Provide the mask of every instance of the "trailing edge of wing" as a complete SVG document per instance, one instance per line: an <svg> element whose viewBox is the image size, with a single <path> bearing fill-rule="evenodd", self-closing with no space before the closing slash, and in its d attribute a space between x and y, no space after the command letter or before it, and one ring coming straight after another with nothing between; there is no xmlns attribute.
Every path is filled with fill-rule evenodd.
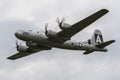
<svg viewBox="0 0 120 80"><path fill-rule="evenodd" d="M59 32L58 34L62 36L69 37L69 38L76 34L77 33L85 28L91 24L104 15L109 12L107 9L101 9L101 10L86 18L81 21L80 21L76 23L71 26L71 29L64 31Z"/></svg>

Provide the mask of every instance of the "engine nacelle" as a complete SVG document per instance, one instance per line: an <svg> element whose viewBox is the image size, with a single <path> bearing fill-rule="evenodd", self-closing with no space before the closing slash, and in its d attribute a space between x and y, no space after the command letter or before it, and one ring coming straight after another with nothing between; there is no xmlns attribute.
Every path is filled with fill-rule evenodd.
<svg viewBox="0 0 120 80"><path fill-rule="evenodd" d="M47 36L51 38L56 38L57 36L57 32L50 30L48 30Z"/></svg>
<svg viewBox="0 0 120 80"><path fill-rule="evenodd" d="M27 42L26 43L26 44L28 47L37 49L50 50L51 48L52 47L43 46L45 45L40 45L31 41Z"/></svg>
<svg viewBox="0 0 120 80"><path fill-rule="evenodd" d="M71 25L67 23L62 23L62 26L60 27L62 30L66 30L71 28Z"/></svg>
<svg viewBox="0 0 120 80"><path fill-rule="evenodd" d="M28 47L35 48L37 47L37 43L35 43L31 41L27 42L26 43L26 44Z"/></svg>
<svg viewBox="0 0 120 80"><path fill-rule="evenodd" d="M18 46L17 50L21 52L27 52L28 50L28 46L25 45L25 44L22 44L18 45Z"/></svg>

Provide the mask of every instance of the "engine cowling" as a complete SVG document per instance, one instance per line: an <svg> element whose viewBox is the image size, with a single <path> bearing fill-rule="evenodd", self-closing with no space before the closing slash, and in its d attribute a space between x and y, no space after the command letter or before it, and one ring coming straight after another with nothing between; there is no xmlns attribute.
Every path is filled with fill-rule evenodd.
<svg viewBox="0 0 120 80"><path fill-rule="evenodd" d="M24 44L20 44L19 46L18 44L17 50L21 52L27 52L28 50L28 46L27 46Z"/></svg>
<svg viewBox="0 0 120 80"><path fill-rule="evenodd" d="M63 30L66 30L71 28L71 25L67 23L61 23L63 24L59 27Z"/></svg>
<svg viewBox="0 0 120 80"><path fill-rule="evenodd" d="M57 36L57 32L50 30L48 30L47 36L50 38L56 38Z"/></svg>
<svg viewBox="0 0 120 80"><path fill-rule="evenodd" d="M31 42L33 41L28 41L30 42L26 42L26 45L29 47L33 48L37 47L37 43Z"/></svg>

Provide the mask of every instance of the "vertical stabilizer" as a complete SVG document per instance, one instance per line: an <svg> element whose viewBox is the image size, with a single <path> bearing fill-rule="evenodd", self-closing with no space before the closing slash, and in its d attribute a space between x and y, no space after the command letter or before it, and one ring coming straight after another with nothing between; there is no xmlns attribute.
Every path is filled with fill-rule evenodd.
<svg viewBox="0 0 120 80"><path fill-rule="evenodd" d="M96 29L94 32L94 33L91 39L88 40L88 44L96 45L104 43L103 42L103 38L102 34L100 30Z"/></svg>

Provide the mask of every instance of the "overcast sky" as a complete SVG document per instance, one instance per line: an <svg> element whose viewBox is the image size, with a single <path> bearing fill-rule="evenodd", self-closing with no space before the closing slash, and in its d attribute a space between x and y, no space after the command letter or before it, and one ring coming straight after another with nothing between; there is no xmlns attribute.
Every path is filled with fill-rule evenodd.
<svg viewBox="0 0 120 80"><path fill-rule="evenodd" d="M119 51L120 47L120 35L119 37L120 31L120 1L118 0L0 0L0 38L1 36L0 43L0 80L120 80L120 55ZM54 48L50 51L45 51L34 54L24 58L19 59L14 61L8 60L6 58L11 55L15 54L17 52L15 48L15 41L16 39L14 35L15 32L20 29L24 29L28 30L31 29L36 30L40 30L44 31L44 25L45 23L49 23L49 29L55 30L59 30L55 21L57 17L61 17L59 18L65 17L67 22L71 24L81 20L99 10L105 8L109 10L109 13L107 14L85 29L83 30L72 38L73 39L77 41L85 41L91 37L93 32L95 29L99 29L102 31L104 39L105 40L115 39L116 41L117 42L107 47L109 51L105 53L99 52L95 52L91 54L87 55L82 55L83 51L77 51L58 49Z"/></svg>

